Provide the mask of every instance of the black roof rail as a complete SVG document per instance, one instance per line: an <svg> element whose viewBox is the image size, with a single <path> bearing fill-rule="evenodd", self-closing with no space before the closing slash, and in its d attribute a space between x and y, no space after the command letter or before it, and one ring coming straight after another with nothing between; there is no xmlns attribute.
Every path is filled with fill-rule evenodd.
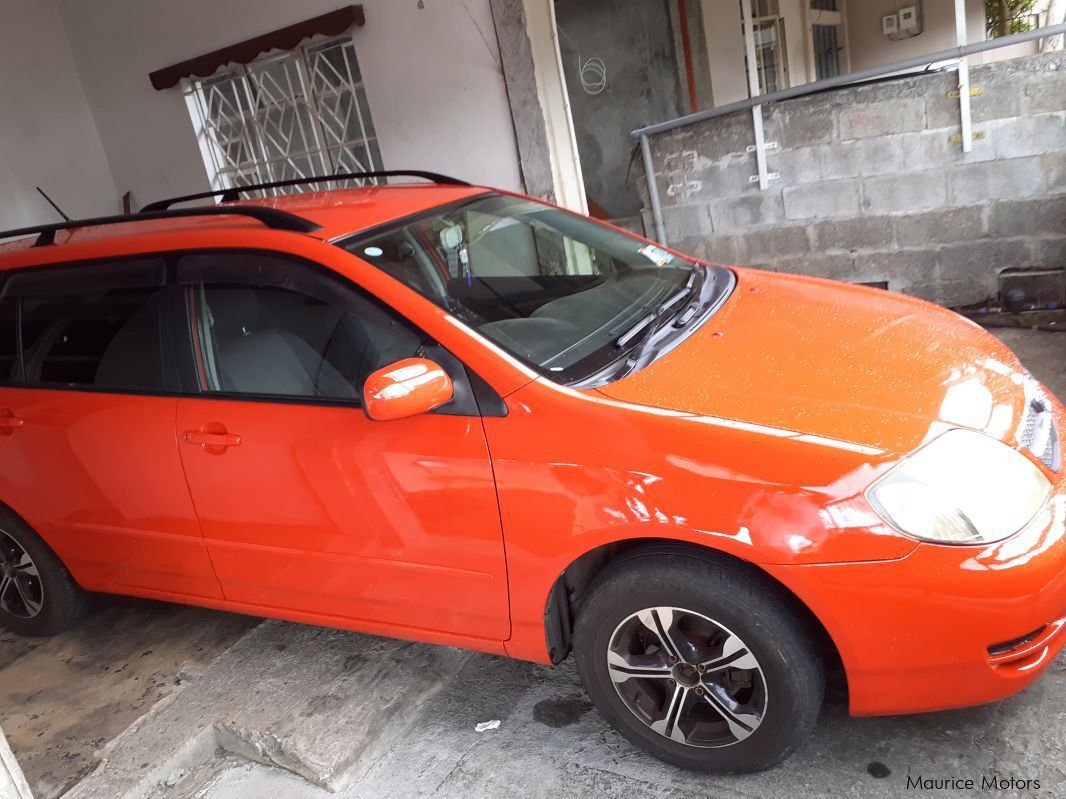
<svg viewBox="0 0 1066 799"><path fill-rule="evenodd" d="M340 173L255 184L219 190L203 192L156 201L144 206L143 211L154 211L167 209L174 204L201 199L220 197L222 202L230 202L237 201L241 192L269 189L342 180L399 177L418 177L441 185L470 186L468 182L452 177L428 171L408 170L387 170L352 173Z"/></svg>
<svg viewBox="0 0 1066 799"><path fill-rule="evenodd" d="M323 229L321 225L299 216L275 209L259 206L228 206L165 210L154 210L133 214L98 217L27 227L0 232L0 239L4 239L38 234L34 247L54 244L56 232L71 229L162 219L204 216L246 216L256 219L271 229L308 233Z"/></svg>

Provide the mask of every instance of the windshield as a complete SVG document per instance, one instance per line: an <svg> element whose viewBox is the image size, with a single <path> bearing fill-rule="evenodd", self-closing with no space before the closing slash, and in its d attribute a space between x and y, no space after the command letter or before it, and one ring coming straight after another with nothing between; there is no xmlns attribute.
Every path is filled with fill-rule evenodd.
<svg viewBox="0 0 1066 799"><path fill-rule="evenodd" d="M488 195L436 210L417 219L341 242L344 248L411 287L540 372L562 382L574 382L624 356L627 348L640 344L637 325L650 326L649 316L690 286L694 264L655 245L590 220L538 202L502 195Z"/></svg>

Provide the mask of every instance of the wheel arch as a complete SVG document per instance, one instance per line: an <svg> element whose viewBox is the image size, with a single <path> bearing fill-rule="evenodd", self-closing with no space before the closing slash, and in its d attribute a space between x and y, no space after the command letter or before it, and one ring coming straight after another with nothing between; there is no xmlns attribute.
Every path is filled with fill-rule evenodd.
<svg viewBox="0 0 1066 799"><path fill-rule="evenodd" d="M6 518L24 526L38 538L65 568L70 569L69 565L56 549L52 542L47 539L34 525L30 523L26 516L20 512L8 502L4 498L0 497L0 523Z"/></svg>
<svg viewBox="0 0 1066 799"><path fill-rule="evenodd" d="M571 653L573 622L590 587L607 567L626 559L658 554L672 554L739 565L776 593L798 613L826 660L827 672L835 678L839 675L840 688L846 691L846 679L837 645L820 619L793 591L756 564L715 548L669 538L644 537L610 542L593 548L574 559L560 574L550 589L545 605L545 636L552 664L560 663Z"/></svg>
<svg viewBox="0 0 1066 799"><path fill-rule="evenodd" d="M15 521L24 525L30 529L36 534L44 540L39 533L28 521L24 515L20 513L10 504L4 498L0 497L0 521L5 517L9 517Z"/></svg>

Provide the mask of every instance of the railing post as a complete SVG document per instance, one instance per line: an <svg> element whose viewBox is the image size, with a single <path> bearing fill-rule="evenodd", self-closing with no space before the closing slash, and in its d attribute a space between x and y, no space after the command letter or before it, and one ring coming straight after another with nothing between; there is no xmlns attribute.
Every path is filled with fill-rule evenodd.
<svg viewBox="0 0 1066 799"><path fill-rule="evenodd" d="M645 170L648 190L655 230L655 239L661 244L667 244L661 205L651 151L649 137L645 135L640 135L640 144Z"/></svg>
<svg viewBox="0 0 1066 799"><path fill-rule="evenodd" d="M970 101L970 86L968 64L968 57L964 55L958 61L958 78L961 131L961 141L964 154L972 151L972 125ZM957 45L961 48L966 45L967 38L965 0L955 0L955 16Z"/></svg>
<svg viewBox="0 0 1066 799"><path fill-rule="evenodd" d="M751 0L742 0L741 4L745 34L745 42L747 66L747 73L750 97L754 99L760 95L760 91L755 54L755 43ZM762 104L755 104L752 108L757 170L757 178L760 190L767 191L769 183L769 175L766 162L766 152L763 121Z"/></svg>

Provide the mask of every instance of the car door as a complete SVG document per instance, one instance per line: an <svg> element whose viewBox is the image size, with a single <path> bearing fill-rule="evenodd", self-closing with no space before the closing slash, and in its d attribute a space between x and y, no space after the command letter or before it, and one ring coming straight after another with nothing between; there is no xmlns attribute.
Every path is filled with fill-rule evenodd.
<svg viewBox="0 0 1066 799"><path fill-rule="evenodd" d="M166 598L194 597L221 598L221 590L208 558L183 472L174 433L176 374L162 334L167 291L165 259L154 256L20 270L0 278L0 383L0 493L55 550L81 584L90 589L137 593Z"/></svg>
<svg viewBox="0 0 1066 799"><path fill-rule="evenodd" d="M178 401L177 426L182 461L212 560L228 600L329 620L345 619L368 624L368 629L394 628L409 638L440 634L501 641L510 631L503 543L494 481L482 423L475 402L461 390L466 377L461 364L391 312L328 269L276 254L232 251L189 254L177 262L177 280L184 297L189 347L186 370L198 394ZM439 360L457 383L457 399L435 412L389 422L372 422L361 409L361 386L372 370L418 353Z"/></svg>

